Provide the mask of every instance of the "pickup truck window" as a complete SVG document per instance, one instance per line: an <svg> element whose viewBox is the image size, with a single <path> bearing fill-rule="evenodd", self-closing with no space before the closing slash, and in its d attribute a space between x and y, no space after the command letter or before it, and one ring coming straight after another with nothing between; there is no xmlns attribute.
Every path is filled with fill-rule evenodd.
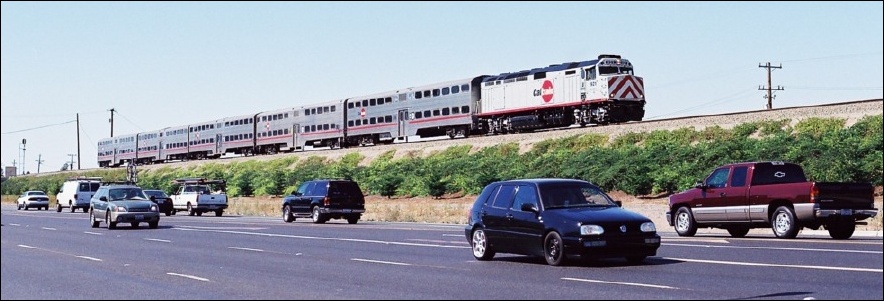
<svg viewBox="0 0 884 301"><path fill-rule="evenodd" d="M793 164L775 165L768 163L758 163L755 167L753 174L752 185L762 185L786 183L791 183L808 182L802 169L800 166Z"/></svg>
<svg viewBox="0 0 884 301"><path fill-rule="evenodd" d="M734 168L733 175L732 173L730 187L741 187L745 186L748 168L748 166L738 167Z"/></svg>
<svg viewBox="0 0 884 301"><path fill-rule="evenodd" d="M708 177L706 181L706 185L713 188L720 188L725 187L727 181L730 168L727 167L717 169Z"/></svg>

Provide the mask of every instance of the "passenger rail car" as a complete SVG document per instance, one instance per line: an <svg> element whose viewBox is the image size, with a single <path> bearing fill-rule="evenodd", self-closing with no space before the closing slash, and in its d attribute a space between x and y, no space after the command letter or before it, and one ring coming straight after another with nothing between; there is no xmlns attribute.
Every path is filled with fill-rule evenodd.
<svg viewBox="0 0 884 301"><path fill-rule="evenodd" d="M155 131L98 140L98 162L100 167L119 166L131 160L141 164L180 160L215 158L228 154L268 154L327 147L334 148L392 143L409 142L422 138L446 135L450 138L514 133L566 126L602 125L642 120L646 103L643 79L635 75L632 63L618 55L601 55L595 60L567 63L495 75L481 75L433 84L295 107L222 118L214 121L177 126Z"/></svg>

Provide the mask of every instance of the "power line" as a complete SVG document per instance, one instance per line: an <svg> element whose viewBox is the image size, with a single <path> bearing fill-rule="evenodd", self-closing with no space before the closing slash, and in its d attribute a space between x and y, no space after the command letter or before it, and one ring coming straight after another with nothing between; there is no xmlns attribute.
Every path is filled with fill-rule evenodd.
<svg viewBox="0 0 884 301"><path fill-rule="evenodd" d="M116 110L116 114L121 116L122 117L131 124L136 127L143 132L145 131L145 130L127 118L127 117L122 114L121 114L119 110Z"/></svg>
<svg viewBox="0 0 884 301"><path fill-rule="evenodd" d="M16 133L34 130L49 127L67 124L72 123L77 121L75 120L71 120L65 122L54 124L45 125L32 128L25 129L7 132L0 133L1 134L3 135Z"/></svg>
<svg viewBox="0 0 884 301"><path fill-rule="evenodd" d="M823 87L801 86L791 86L790 84L790 89L803 90L858 90L884 90L884 87Z"/></svg>
<svg viewBox="0 0 884 301"><path fill-rule="evenodd" d="M686 108L668 113L647 118L649 119L653 119L661 117L669 116L681 113L688 112L707 107L715 105L744 95L752 92L755 89L747 89L732 95L720 98L698 105Z"/></svg>
<svg viewBox="0 0 884 301"><path fill-rule="evenodd" d="M780 62L797 62L810 61L819 60L836 59L840 59L860 56L879 55L883 53L881 50L876 52L863 53L853 54L835 55L829 56L809 58L801 59L787 60L783 60Z"/></svg>

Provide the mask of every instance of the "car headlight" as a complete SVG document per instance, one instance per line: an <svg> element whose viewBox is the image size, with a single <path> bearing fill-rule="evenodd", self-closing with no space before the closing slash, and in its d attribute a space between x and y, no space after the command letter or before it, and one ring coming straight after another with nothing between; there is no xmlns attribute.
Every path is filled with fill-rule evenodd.
<svg viewBox="0 0 884 301"><path fill-rule="evenodd" d="M642 224L641 224L640 228L642 232L654 232L656 231L655 224L652 222L646 222Z"/></svg>
<svg viewBox="0 0 884 301"><path fill-rule="evenodd" d="M154 204L155 205L151 205L150 210L150 211L154 212L158 212L159 211L158 206Z"/></svg>
<svg viewBox="0 0 884 301"><path fill-rule="evenodd" d="M604 229L601 226L597 225L593 225L589 224L591 225L581 225L580 228L580 234L583 235L600 235L604 233Z"/></svg>
<svg viewBox="0 0 884 301"><path fill-rule="evenodd" d="M124 207L122 206L118 206L114 208L114 211L119 212L127 212L127 209Z"/></svg>

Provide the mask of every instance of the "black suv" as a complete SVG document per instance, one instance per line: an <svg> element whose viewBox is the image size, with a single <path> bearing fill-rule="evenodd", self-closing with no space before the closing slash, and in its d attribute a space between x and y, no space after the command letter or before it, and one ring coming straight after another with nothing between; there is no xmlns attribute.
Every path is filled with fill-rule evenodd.
<svg viewBox="0 0 884 301"><path fill-rule="evenodd" d="M346 219L349 224L356 224L365 210L363 193L356 182L349 180L314 180L302 183L298 189L283 199L282 208L282 214L284 222L293 222L298 217L310 217L314 223L323 223L331 219Z"/></svg>

